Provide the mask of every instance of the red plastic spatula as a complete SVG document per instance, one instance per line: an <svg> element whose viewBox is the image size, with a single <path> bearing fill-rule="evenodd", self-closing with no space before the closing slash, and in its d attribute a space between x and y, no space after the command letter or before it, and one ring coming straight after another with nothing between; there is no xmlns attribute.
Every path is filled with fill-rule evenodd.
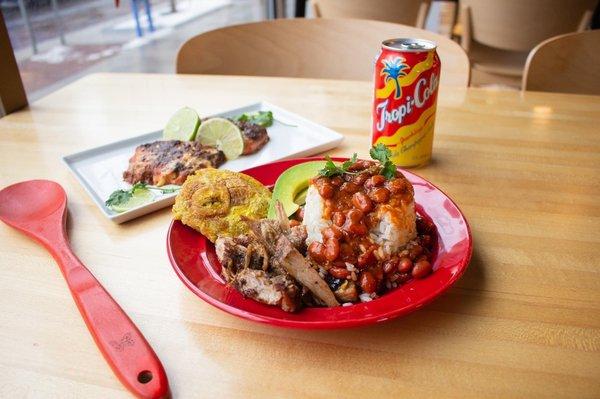
<svg viewBox="0 0 600 399"><path fill-rule="evenodd" d="M45 180L31 180L9 186L0 191L0 219L9 225L23 232L43 245L53 256L60 268L80 312L97 345L114 372L124 385L135 395L142 398L168 398L170 394L168 381L162 364L142 334L121 308L73 253L69 244L65 228L67 199L64 189L57 183Z"/></svg>

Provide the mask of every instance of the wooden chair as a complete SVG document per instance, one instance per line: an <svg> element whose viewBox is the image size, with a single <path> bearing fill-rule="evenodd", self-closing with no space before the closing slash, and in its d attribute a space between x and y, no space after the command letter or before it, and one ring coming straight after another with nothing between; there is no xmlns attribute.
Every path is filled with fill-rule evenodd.
<svg viewBox="0 0 600 399"><path fill-rule="evenodd" d="M427 31L402 25L377 21L344 19L282 19L227 27L204 33L190 39L181 47L177 56L176 71L181 74L202 74L247 75L359 80L373 80L373 61L384 39L399 37L408 37L429 39L437 43L442 66L440 85L468 86L470 68L468 58L460 46L449 39Z"/></svg>
<svg viewBox="0 0 600 399"><path fill-rule="evenodd" d="M555 37L542 42L531 51L527 59L522 86L524 90L600 95L600 29L590 31L568 34Z"/></svg>
<svg viewBox="0 0 600 399"><path fill-rule="evenodd" d="M540 42L557 35L584 30L589 24L593 10L599 0L460 0L459 19L462 28L461 45L469 55L473 69L473 84L485 83L485 81L478 82L480 74L485 78L501 77L519 87L527 55Z"/></svg>
<svg viewBox="0 0 600 399"><path fill-rule="evenodd" d="M27 106L27 99L14 54L6 26L3 17L2 12L0 12L0 117Z"/></svg>
<svg viewBox="0 0 600 399"><path fill-rule="evenodd" d="M318 18L348 18L376 20L395 23L424 28L426 19L430 4L430 0L312 0L311 4L314 16Z"/></svg>

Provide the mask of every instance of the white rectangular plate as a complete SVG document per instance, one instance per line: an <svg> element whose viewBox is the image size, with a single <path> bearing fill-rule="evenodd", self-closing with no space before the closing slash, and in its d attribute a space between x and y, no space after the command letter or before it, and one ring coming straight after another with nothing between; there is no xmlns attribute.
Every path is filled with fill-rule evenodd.
<svg viewBox="0 0 600 399"><path fill-rule="evenodd" d="M65 163L83 186L106 217L117 223L121 223L171 205L173 204L176 193L162 194L155 191L154 201L122 213L116 213L106 207L104 203L111 193L119 188L126 189L131 186L123 181L122 174L127 169L129 159L138 145L158 140L162 138L161 130L62 157ZM335 147L343 140L343 135L276 106L265 102L260 102L227 111L208 117L234 117L243 113L269 110L273 112L274 122L267 130L271 140L257 153L226 162L219 168L238 171L279 160L313 155Z"/></svg>

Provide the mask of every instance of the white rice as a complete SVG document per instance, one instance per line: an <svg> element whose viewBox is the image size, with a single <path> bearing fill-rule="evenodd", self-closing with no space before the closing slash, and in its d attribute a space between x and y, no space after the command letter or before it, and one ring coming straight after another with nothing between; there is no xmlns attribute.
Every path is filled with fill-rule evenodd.
<svg viewBox="0 0 600 399"><path fill-rule="evenodd" d="M413 202L404 206L398 208L394 208L388 205L383 205L378 208L378 217L380 221L374 228L369 231L369 236L373 242L381 246L381 251L376 254L379 259L387 259L391 255L398 253L407 243L416 237L416 216ZM303 223L306 227L307 231L307 245L314 241L323 242L321 231L325 228L331 226L331 221L323 219L324 205L325 202L314 185L310 185L307 192ZM361 243L361 248L363 252L366 250ZM346 265L348 270L352 272L352 268Z"/></svg>
<svg viewBox="0 0 600 399"><path fill-rule="evenodd" d="M387 205L380 207L378 213L380 221L369 233L371 238L376 244L380 245L385 255L389 256L396 253L410 241L416 237L416 216L414 208L414 202L400 208L393 208Z"/></svg>
<svg viewBox="0 0 600 399"><path fill-rule="evenodd" d="M323 237L320 231L329 226L332 222L323 219L324 205L323 199L314 185L310 185L308 189L306 197L306 201L304 211L303 223L306 227L307 231L307 245L314 241L323 242Z"/></svg>

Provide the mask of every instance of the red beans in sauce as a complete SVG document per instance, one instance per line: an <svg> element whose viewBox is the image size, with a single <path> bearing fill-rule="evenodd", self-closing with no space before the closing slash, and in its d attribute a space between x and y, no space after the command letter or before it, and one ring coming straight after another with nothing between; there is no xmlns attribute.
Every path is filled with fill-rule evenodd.
<svg viewBox="0 0 600 399"><path fill-rule="evenodd" d="M300 207L296 213L295 212L296 219L302 221L304 217L304 207Z"/></svg>
<svg viewBox="0 0 600 399"><path fill-rule="evenodd" d="M405 257L401 259L400 260L398 264L398 271L401 273L407 273L411 271L413 266L413 262L408 258Z"/></svg>
<svg viewBox="0 0 600 399"><path fill-rule="evenodd" d="M359 280L359 284L363 292L368 293L374 293L377 287L377 282L373 276L369 271L363 271L360 275Z"/></svg>
<svg viewBox="0 0 600 399"><path fill-rule="evenodd" d="M334 238L339 240L342 236L342 231L336 226L332 226L322 230L322 235L325 240Z"/></svg>
<svg viewBox="0 0 600 399"><path fill-rule="evenodd" d="M316 241L313 241L308 247L308 252L309 256L317 262L322 263L326 262L325 253L325 247L323 244Z"/></svg>
<svg viewBox="0 0 600 399"><path fill-rule="evenodd" d="M396 179L388 180L380 174L376 163L369 161L360 161L350 167L350 173L331 177L319 177L312 180L324 201L324 218L333 222L330 226L322 230L323 244L315 242L309 246L308 253L318 264L327 269L331 276L341 279L355 279L360 292L380 294L413 278L422 278L430 274L432 268L430 254L435 243L436 228L430 221L417 218L418 237L400 254L390 257L381 251L378 245L374 243L368 233L380 222L376 212L382 204L394 207L401 206L411 200L414 192L411 184L399 172ZM354 275L352 267L359 269Z"/></svg>
<svg viewBox="0 0 600 399"><path fill-rule="evenodd" d="M344 214L342 212L338 211L336 212L334 212L332 216L332 220L333 224L339 227L342 227L344 224L346 218Z"/></svg>
<svg viewBox="0 0 600 399"><path fill-rule="evenodd" d="M358 185L361 186L362 186L369 177L367 173L362 173L357 175L353 178L353 182Z"/></svg>
<svg viewBox="0 0 600 399"><path fill-rule="evenodd" d="M373 205L371 200L365 193L361 192L358 192L353 195L352 200L352 204L363 213L367 213L371 211L373 209Z"/></svg>
<svg viewBox="0 0 600 399"><path fill-rule="evenodd" d="M328 271L333 277L338 278L346 278L350 276L351 272L350 272L345 268L335 266L337 267L331 267Z"/></svg>
<svg viewBox="0 0 600 399"><path fill-rule="evenodd" d="M383 270L385 274L391 274L397 271L398 267L398 260L399 259L395 258L384 263Z"/></svg>
<svg viewBox="0 0 600 399"><path fill-rule="evenodd" d="M412 271L412 275L413 277L418 279L426 277L432 270L432 266L430 262L426 260L422 260L417 262L416 262Z"/></svg>
<svg viewBox="0 0 600 399"><path fill-rule="evenodd" d="M325 247L324 256L326 260L331 262L337 259L339 255L340 251L340 244L338 239L334 238L330 238L325 241Z"/></svg>
<svg viewBox="0 0 600 399"><path fill-rule="evenodd" d="M352 194L353 194L359 191L361 187L353 182L346 182L341 186L340 190L345 193Z"/></svg>
<svg viewBox="0 0 600 399"><path fill-rule="evenodd" d="M341 186L344 182L344 181L340 176L336 176L330 179L330 183L334 186L337 187Z"/></svg>
<svg viewBox="0 0 600 399"><path fill-rule="evenodd" d="M379 175L374 175L369 178L368 178L364 184L365 188L371 188L381 186L386 180L385 176Z"/></svg>
<svg viewBox="0 0 600 399"><path fill-rule="evenodd" d="M386 188L380 187L369 192L369 196L371 200L377 203L387 203L389 199L390 195L390 193Z"/></svg>
<svg viewBox="0 0 600 399"><path fill-rule="evenodd" d="M332 198L335 192L333 185L326 183L317 186L317 189L321 197L325 199L328 199Z"/></svg>

